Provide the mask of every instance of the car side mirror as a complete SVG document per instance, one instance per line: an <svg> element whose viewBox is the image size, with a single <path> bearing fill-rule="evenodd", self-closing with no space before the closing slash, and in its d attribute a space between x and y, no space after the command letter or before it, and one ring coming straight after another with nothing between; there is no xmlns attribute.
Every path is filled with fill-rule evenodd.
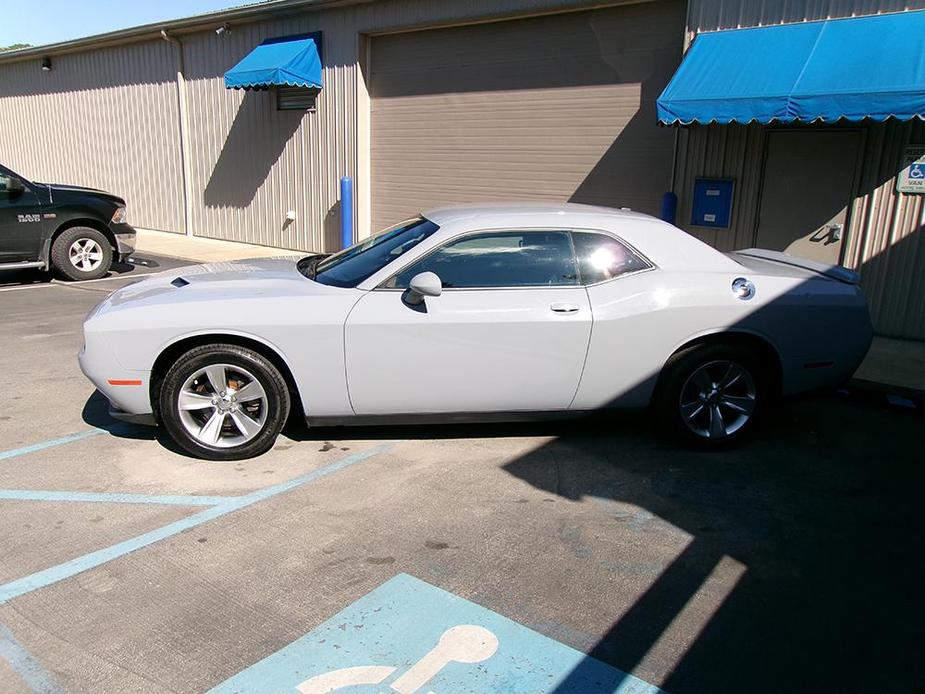
<svg viewBox="0 0 925 694"><path fill-rule="evenodd" d="M15 197L25 193L25 187L22 181L15 177L10 177L6 179L6 185L5 187L10 197Z"/></svg>
<svg viewBox="0 0 925 694"><path fill-rule="evenodd" d="M438 275L432 272L424 272L416 275L411 279L405 298L410 305L419 305L424 301L425 297L436 297L441 295L442 291L442 282Z"/></svg>

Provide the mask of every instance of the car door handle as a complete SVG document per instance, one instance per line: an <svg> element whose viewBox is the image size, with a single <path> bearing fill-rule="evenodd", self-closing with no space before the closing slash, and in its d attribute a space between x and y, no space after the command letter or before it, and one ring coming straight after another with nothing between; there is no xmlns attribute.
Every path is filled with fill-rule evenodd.
<svg viewBox="0 0 925 694"><path fill-rule="evenodd" d="M574 313L579 311L580 307L578 304L568 303L554 303L549 307L552 312L559 313Z"/></svg>

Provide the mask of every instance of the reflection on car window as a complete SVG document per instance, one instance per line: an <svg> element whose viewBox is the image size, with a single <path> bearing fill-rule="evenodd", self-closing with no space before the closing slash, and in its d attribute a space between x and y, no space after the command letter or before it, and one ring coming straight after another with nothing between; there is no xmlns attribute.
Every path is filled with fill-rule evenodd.
<svg viewBox="0 0 925 694"><path fill-rule="evenodd" d="M436 231L439 226L428 220L419 218L395 226L337 253L310 267L309 278L323 284L340 287L354 287L418 244Z"/></svg>
<svg viewBox="0 0 925 694"><path fill-rule="evenodd" d="M2 172L0 172L0 197L5 198L10 195L10 190L12 187L12 177L8 176Z"/></svg>
<svg viewBox="0 0 925 694"><path fill-rule="evenodd" d="M514 232L496 232L474 235L449 243L401 272L383 286L391 288L408 288L411 278L422 272L434 272L441 278L444 288L475 288L578 285L577 268L568 231L518 231Z"/></svg>
<svg viewBox="0 0 925 694"><path fill-rule="evenodd" d="M650 264L614 238L608 235L588 232L574 232L573 238L583 284L593 284L625 274L649 268Z"/></svg>

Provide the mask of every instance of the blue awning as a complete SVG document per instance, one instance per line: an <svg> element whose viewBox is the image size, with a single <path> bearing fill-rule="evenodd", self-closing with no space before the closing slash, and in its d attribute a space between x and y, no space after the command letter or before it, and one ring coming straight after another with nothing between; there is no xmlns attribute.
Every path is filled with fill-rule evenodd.
<svg viewBox="0 0 925 694"><path fill-rule="evenodd" d="M263 89L274 86L284 86L318 88L322 88L322 67L319 49L320 35L313 34L269 39L265 40L224 75L226 88L243 89Z"/></svg>
<svg viewBox="0 0 925 694"><path fill-rule="evenodd" d="M657 102L658 120L664 124L820 121L848 121L922 118L925 113L925 10L864 17L705 33L697 36L682 63Z"/></svg>

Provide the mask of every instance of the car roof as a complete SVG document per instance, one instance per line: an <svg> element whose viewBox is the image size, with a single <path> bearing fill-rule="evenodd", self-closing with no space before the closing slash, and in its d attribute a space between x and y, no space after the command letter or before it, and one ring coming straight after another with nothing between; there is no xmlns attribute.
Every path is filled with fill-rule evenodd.
<svg viewBox="0 0 925 694"><path fill-rule="evenodd" d="M521 223L540 224L539 220L526 220L533 217L554 222L563 215L589 217L607 216L622 219L655 219L649 215L633 211L628 208L613 208L575 203L539 202L499 202L495 203L478 203L448 206L432 209L423 213L424 217L440 225L485 216L510 218L516 217L521 219Z"/></svg>
<svg viewBox="0 0 925 694"><path fill-rule="evenodd" d="M680 229L650 215L623 208L613 208L573 203L537 202L516 202L512 203L479 203L436 208L424 212L423 216L441 227L434 240L452 236L461 231L483 229L522 229L530 227L541 229L553 228L602 230L609 231L640 251L658 266L665 269L688 270L729 270L740 266L723 254Z"/></svg>

